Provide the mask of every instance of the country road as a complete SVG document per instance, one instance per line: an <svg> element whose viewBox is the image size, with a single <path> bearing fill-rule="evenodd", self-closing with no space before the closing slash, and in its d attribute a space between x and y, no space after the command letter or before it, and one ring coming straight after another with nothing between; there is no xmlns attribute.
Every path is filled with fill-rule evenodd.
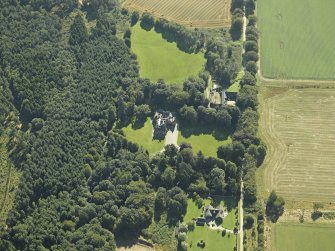
<svg viewBox="0 0 335 251"><path fill-rule="evenodd" d="M240 241L239 246L239 251L243 251L244 250L243 243L244 236L243 225L243 218L244 220L243 211L243 175L241 175L240 193L239 212L239 238ZM242 35L243 37L243 43L245 43L246 39L246 33L247 19L245 15L244 16L244 22ZM245 52L243 45L243 56ZM244 68L244 65L243 66Z"/></svg>
<svg viewBox="0 0 335 251"><path fill-rule="evenodd" d="M244 215L243 208L243 181L241 178L241 186L240 190L241 192L239 206L239 217L240 227L239 231L240 235L240 246L239 244L240 249L238 250L242 251L244 250L243 245L244 234L243 229L243 219Z"/></svg>

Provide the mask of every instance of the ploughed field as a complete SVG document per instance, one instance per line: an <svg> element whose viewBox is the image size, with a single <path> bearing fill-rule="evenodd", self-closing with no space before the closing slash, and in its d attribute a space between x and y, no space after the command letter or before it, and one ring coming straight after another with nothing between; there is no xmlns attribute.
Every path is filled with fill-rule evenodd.
<svg viewBox="0 0 335 251"><path fill-rule="evenodd" d="M123 7L141 12L149 12L159 18L163 18L190 27L208 27L212 28L229 26L231 21L230 16L230 0L205 0L207 1L199 0L126 0L123 5Z"/></svg>
<svg viewBox="0 0 335 251"><path fill-rule="evenodd" d="M335 167L334 169L335 158L335 90L319 89L289 90L281 89L280 91L273 89L267 94L270 98L265 98L261 106L261 111L260 130L261 136L266 142L268 150L264 165L264 177L265 187L267 191L274 189L286 199L294 201L327 202L333 202L335 199ZM263 96L266 94L263 89Z"/></svg>
<svg viewBox="0 0 335 251"><path fill-rule="evenodd" d="M264 77L270 78L291 79L335 79L335 46L334 42L335 34L335 30L333 26L335 19L333 12L335 8L335 0L324 0L320 1L312 0L257 0L257 6L258 26L261 36L260 46L261 52L261 71Z"/></svg>

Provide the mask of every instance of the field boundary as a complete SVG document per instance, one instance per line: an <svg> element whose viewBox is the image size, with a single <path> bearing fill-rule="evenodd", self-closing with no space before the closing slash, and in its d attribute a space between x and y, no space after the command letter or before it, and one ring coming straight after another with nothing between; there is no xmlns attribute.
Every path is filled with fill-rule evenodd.
<svg viewBox="0 0 335 251"><path fill-rule="evenodd" d="M224 7L222 13L226 18L218 19L196 19L192 20L188 19L181 19L174 17L170 15L166 15L153 5L152 7L144 7L134 2L134 0L126 0L122 5L123 8L126 8L132 11L137 11L141 13L148 12L152 14L157 18L161 18L178 23L185 26L189 28L216 28L227 27L231 25L230 11L231 3L230 1L224 1Z"/></svg>

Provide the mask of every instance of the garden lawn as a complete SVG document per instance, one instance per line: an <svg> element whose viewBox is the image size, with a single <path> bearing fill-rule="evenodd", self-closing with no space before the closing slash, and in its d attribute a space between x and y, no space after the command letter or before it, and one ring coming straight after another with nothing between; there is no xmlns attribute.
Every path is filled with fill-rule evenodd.
<svg viewBox="0 0 335 251"><path fill-rule="evenodd" d="M133 128L132 124L125 128L123 130L127 139L132 142L136 143L141 146L148 151L150 155L154 154L160 151L164 148L165 142L165 140L153 140L152 136L153 128L152 123L150 118L148 118L142 127L138 129Z"/></svg>
<svg viewBox="0 0 335 251"><path fill-rule="evenodd" d="M273 246L275 247L275 251L313 251L317 250L328 251L334 251L335 243L335 225L303 224L277 224L272 227L272 236Z"/></svg>
<svg viewBox="0 0 335 251"><path fill-rule="evenodd" d="M231 197L228 197L218 196L213 198L215 202L216 200L216 204L220 203L220 205L227 207L228 211L228 215L224 218L222 225L222 227L227 228L225 229L233 230L235 226L236 220L235 214L237 210L237 203L235 198ZM200 217L202 213L202 207L199 208L191 198L189 198L188 201L187 211L185 216L184 217L184 222L190 222L194 218ZM210 204L210 200L208 199L203 199L203 205L205 206Z"/></svg>
<svg viewBox="0 0 335 251"><path fill-rule="evenodd" d="M205 241L205 250L216 251L231 251L234 249L236 242L236 236L231 233L229 238L227 233L223 238L221 231L211 230L206 226L195 226L195 230L187 232L187 242L190 246L188 250L203 250L199 247L197 247L197 243L201 240ZM235 198L231 197L226 197L216 196L212 198L216 204L220 204L227 207L229 213L228 214L223 221L222 226L225 228L232 230L234 229L236 220L235 215L237 208L237 203ZM190 197L188 200L187 212L184 218L184 222L190 222L194 218L200 217L202 213L202 207L199 208ZM210 204L210 199L203 199L203 205L205 206Z"/></svg>
<svg viewBox="0 0 335 251"><path fill-rule="evenodd" d="M148 78L152 81L156 81L162 79L168 84L176 83L180 84L190 76L197 76L199 72L203 69L205 62L204 55L203 53L193 54L189 54L178 49L176 43L167 42L165 39L163 39L161 34L157 33L152 29L149 31L143 30L138 23L132 29L131 43L133 52L137 55L137 59L140 66L140 76L144 78Z"/></svg>
<svg viewBox="0 0 335 251"><path fill-rule="evenodd" d="M196 226L195 230L192 232L188 232L187 235L187 242L189 245L188 251L200 251L204 250L213 251L233 251L236 243L236 237L234 234L230 234L230 237L228 237L228 233L223 238L221 231L209 230L206 226L200 227L202 226ZM204 249L197 247L197 243L201 240L202 240L204 241L206 245Z"/></svg>
<svg viewBox="0 0 335 251"><path fill-rule="evenodd" d="M334 69L335 65L335 43L334 45L335 31L334 26L335 18L334 14L335 4L335 0L324 0L320 1L312 0L258 0L257 5L258 27L261 33L261 67L262 73L265 77L272 78L303 79L335 79L335 73Z"/></svg>
<svg viewBox="0 0 335 251"><path fill-rule="evenodd" d="M229 92L239 92L240 90L240 82L244 75L244 71L240 71L242 72L239 72L233 84L230 86L229 87L227 90Z"/></svg>
<svg viewBox="0 0 335 251"><path fill-rule="evenodd" d="M217 150L219 146L231 143L231 138L228 133L223 130L212 130L208 128L206 129L199 127L195 127L191 128L181 128L178 133L178 144L179 146L182 142L186 142L192 145L193 151L194 153L198 153L200 150L206 156L217 157Z"/></svg>

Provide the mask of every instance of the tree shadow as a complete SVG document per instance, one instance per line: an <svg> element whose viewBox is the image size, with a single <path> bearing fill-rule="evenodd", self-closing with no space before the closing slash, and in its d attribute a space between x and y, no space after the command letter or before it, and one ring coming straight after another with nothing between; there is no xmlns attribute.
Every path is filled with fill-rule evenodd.
<svg viewBox="0 0 335 251"><path fill-rule="evenodd" d="M203 134L207 135L211 135L217 140L223 141L228 139L228 138L232 133L232 131L224 128L219 128L215 126L208 125L204 126L202 125L188 126L181 124L178 125L178 130L180 131L182 136L187 139L188 138L192 136L192 135L199 136Z"/></svg>
<svg viewBox="0 0 335 251"><path fill-rule="evenodd" d="M137 119L133 122L132 123L132 129L137 130L143 128L147 120L145 119Z"/></svg>
<svg viewBox="0 0 335 251"><path fill-rule="evenodd" d="M213 206L218 206L223 201L225 205L226 209L227 207L228 212L230 212L235 208L239 205L238 204L237 199L233 197L217 196L212 196Z"/></svg>

